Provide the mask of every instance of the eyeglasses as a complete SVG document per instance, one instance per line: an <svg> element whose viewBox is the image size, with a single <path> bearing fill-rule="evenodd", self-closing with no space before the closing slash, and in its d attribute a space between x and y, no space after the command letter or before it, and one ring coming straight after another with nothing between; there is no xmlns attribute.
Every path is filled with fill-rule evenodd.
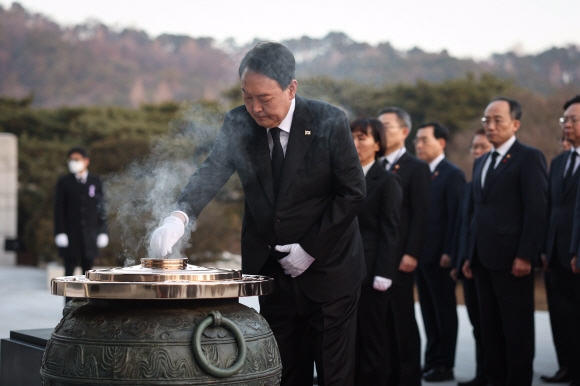
<svg viewBox="0 0 580 386"><path fill-rule="evenodd" d="M560 126L564 126L569 120L571 124L574 125L580 122L580 117L573 116L569 116L567 117L563 117L559 118L559 122Z"/></svg>
<svg viewBox="0 0 580 386"><path fill-rule="evenodd" d="M396 129L401 128L401 126L395 126L387 125L383 125L383 126L385 130Z"/></svg>
<svg viewBox="0 0 580 386"><path fill-rule="evenodd" d="M422 143L420 144L425 144L431 141L429 137L418 137L413 139L413 144L418 145L416 144Z"/></svg>
<svg viewBox="0 0 580 386"><path fill-rule="evenodd" d="M481 121L484 126L488 126L492 123L496 124L494 125L497 126L502 125L507 122L509 122L503 119L499 118L493 118L483 117L482 116Z"/></svg>

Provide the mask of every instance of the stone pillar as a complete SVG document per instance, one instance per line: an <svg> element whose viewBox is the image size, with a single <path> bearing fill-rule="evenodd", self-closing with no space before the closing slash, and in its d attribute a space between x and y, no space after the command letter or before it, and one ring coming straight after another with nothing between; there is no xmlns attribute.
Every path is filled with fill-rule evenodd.
<svg viewBox="0 0 580 386"><path fill-rule="evenodd" d="M17 138L14 134L8 133L0 133L0 265L16 265L16 252L6 252L4 248L6 238L15 239L17 236L17 210L18 174L17 170L18 164L18 159Z"/></svg>

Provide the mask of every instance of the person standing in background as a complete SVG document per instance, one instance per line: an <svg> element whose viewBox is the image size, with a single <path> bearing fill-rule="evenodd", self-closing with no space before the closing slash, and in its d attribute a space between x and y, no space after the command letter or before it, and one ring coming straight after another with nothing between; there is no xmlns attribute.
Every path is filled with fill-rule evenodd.
<svg viewBox="0 0 580 386"><path fill-rule="evenodd" d="M80 264L83 273L93 268L94 259L99 255L99 248L105 248L109 243L106 214L102 184L100 178L96 175L89 173L88 168L90 162L87 150L81 147L72 147L67 154L67 162L70 174L60 177L56 186L54 213L54 223L55 243L59 250L59 255L63 258L66 276L72 275L76 266Z"/></svg>
<svg viewBox="0 0 580 386"><path fill-rule="evenodd" d="M356 373L357 385L384 385L388 375L388 359L387 314L387 293L397 272L397 257L394 252L398 241L398 232L403 195L399 176L385 170L376 159L384 154L384 143L381 139L382 123L375 118L360 118L350 124L351 132L363 171L365 175L367 196L358 214L359 226L364 248L367 274L361 285L361 292L358 309L357 334Z"/></svg>
<svg viewBox="0 0 580 386"><path fill-rule="evenodd" d="M400 177L403 194L403 201L399 231L399 241L395 252L398 268L391 287L387 292L388 303L387 314L387 324L389 374L386 384L416 386L421 386L421 349L420 336L415 316L414 295L414 272L423 249L428 219L430 195L431 175L428 165L407 152L405 146L405 140L411 131L411 118L405 110L398 107L388 107L379 111L378 118L383 125L383 132L386 143L385 155L381 159L382 166ZM431 369L424 368L423 372Z"/></svg>
<svg viewBox="0 0 580 386"><path fill-rule="evenodd" d="M484 373L484 361L483 344L481 334L481 326L479 306L474 280L471 278L467 278L462 275L461 268L466 259L467 251L467 243L470 222L469 215L469 198L471 191L471 181L464 186L458 219L455 246L456 251L452 256L452 270L450 274L453 279L463 278L462 282L465 305L467 310L468 316L473 328L472 332L475 340L476 372L475 377L471 380L463 382L458 382L458 386L486 386L488 383ZM485 135L485 130L482 128L475 132L471 140L470 151L472 161L489 152L492 146Z"/></svg>
<svg viewBox="0 0 580 386"><path fill-rule="evenodd" d="M425 366L431 368L422 375L424 380L430 382L440 382L454 379L454 367L458 328L457 307L455 291L456 283L450 276L455 228L462 190L465 184L464 173L455 165L446 159L444 153L449 137L449 130L437 121L420 125L414 140L417 157L429 165L431 176L429 218L423 250L416 274L416 278L423 321L427 340L424 358Z"/></svg>
<svg viewBox="0 0 580 386"><path fill-rule="evenodd" d="M470 225L468 249L468 261L464 262L463 273L467 278L474 277L480 304L483 343L485 359L485 376L492 385L528 386L532 384L535 340L534 329L534 279L532 267L539 257L545 226L547 210L547 173L545 157L539 150L522 144L516 138L515 134L520 127L521 107L517 101L506 98L496 98L489 103L482 118L487 138L494 145L491 152L475 161L470 199Z"/></svg>

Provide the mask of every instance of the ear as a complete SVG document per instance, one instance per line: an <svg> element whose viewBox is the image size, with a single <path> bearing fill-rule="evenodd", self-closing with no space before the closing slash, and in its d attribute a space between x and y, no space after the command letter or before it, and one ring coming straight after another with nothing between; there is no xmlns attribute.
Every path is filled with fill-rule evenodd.
<svg viewBox="0 0 580 386"><path fill-rule="evenodd" d="M293 79L287 88L287 89L289 92L289 99L293 99L295 96L297 91L298 85L298 84L297 80Z"/></svg>
<svg viewBox="0 0 580 386"><path fill-rule="evenodd" d="M520 127L521 123L519 120L513 120L514 128L514 132L517 132Z"/></svg>
<svg viewBox="0 0 580 386"><path fill-rule="evenodd" d="M446 145L446 140L442 138L438 138L440 139L437 139L442 149L445 149Z"/></svg>
<svg viewBox="0 0 580 386"><path fill-rule="evenodd" d="M403 133L404 138L406 139L408 136L410 132L409 128L408 127L405 127L401 128L401 129Z"/></svg>

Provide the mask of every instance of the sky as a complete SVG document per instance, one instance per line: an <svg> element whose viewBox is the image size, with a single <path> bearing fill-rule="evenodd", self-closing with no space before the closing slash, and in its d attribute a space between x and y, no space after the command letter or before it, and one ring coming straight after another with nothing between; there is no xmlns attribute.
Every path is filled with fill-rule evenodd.
<svg viewBox="0 0 580 386"><path fill-rule="evenodd" d="M580 0L399 0L332 0L250 1L228 0L18 0L29 11L41 13L62 25L70 26L92 20L98 20L109 26L119 28L130 27L145 30L152 38L164 33L188 35L194 37L212 37L219 42L232 37L239 45L255 39L278 41L305 36L321 38L332 32L343 32L355 41L373 44L389 41L395 49L406 50L417 47L429 52L439 52L445 49L453 56L484 59L493 53L503 53L513 49L520 53L537 53L555 46L561 47L570 44L580 45ZM0 5L9 9L12 0L0 0Z"/></svg>

